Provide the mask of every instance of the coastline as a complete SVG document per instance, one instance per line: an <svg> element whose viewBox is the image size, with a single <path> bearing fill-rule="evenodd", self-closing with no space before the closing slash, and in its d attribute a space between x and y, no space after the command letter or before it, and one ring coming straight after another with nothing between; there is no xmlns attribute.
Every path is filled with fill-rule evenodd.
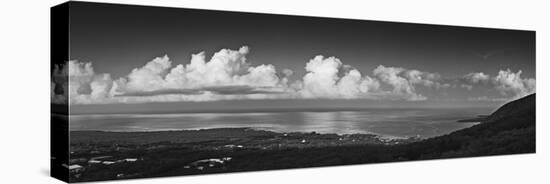
<svg viewBox="0 0 550 184"><path fill-rule="evenodd" d="M404 112L398 110L386 111L379 109L373 111L349 112L351 111L337 112L294 112L244 113L177 114L119 114L107 115L95 114L70 116L70 131L83 131L94 130L120 132L176 131L181 130L191 130L225 128L251 128L281 133L298 132L309 132L345 134L374 134L385 138L398 139L405 139L411 137L419 137L428 138L447 134L457 130L473 126L474 124L455 122L459 120L474 117L481 112L486 114L487 110L479 112L472 110L459 109L441 110L433 110L417 109Z"/></svg>
<svg viewBox="0 0 550 184"><path fill-rule="evenodd" d="M158 142L185 143L191 143L216 140L234 139L232 140L242 139L258 139L255 141L262 141L258 138L275 140L296 139L309 139L311 144L311 140L322 139L326 142L334 142L332 143L341 142L337 145L348 144L352 144L349 142L344 142L350 137L356 138L354 142L352 139L353 144L397 144L407 142L413 142L423 140L418 137L401 137L389 136L365 133L341 134L331 133L305 132L281 132L252 127L234 127L232 128L204 128L180 130L163 130L141 131L115 131L93 130L84 130L70 131L71 137L71 144L76 144L90 141L98 143L105 142L116 142L138 144L146 144ZM134 138L139 137L139 139Z"/></svg>
<svg viewBox="0 0 550 184"><path fill-rule="evenodd" d="M477 116L472 118L464 119L457 120L458 123L482 123L488 120L489 116L490 115L479 115Z"/></svg>
<svg viewBox="0 0 550 184"><path fill-rule="evenodd" d="M372 149L385 148L417 142L424 140L416 138L398 139L388 139L372 134L323 134L315 132L298 132L282 133L251 128L215 128L211 129L163 131L129 132L95 131L71 131L69 165L82 167L82 171L71 176L71 181L85 181L115 179L135 178L156 176L189 175L205 173L213 173L285 167L299 167L294 162L305 159L303 153L311 154L315 150L324 150L330 152L358 147ZM269 166L265 168L258 164L247 165L249 160L265 161L266 157L286 158L291 161L290 166L286 164ZM179 169L172 170L174 167Z"/></svg>
<svg viewBox="0 0 550 184"><path fill-rule="evenodd" d="M158 129L154 129L146 130L148 129L132 130L79 130L72 130L69 132L95 132L118 133L146 133L150 132L153 133L172 132L176 132L187 133L195 131L214 131L221 130L219 131L235 129L236 130L241 129L251 131L261 131L270 132L278 134L308 134L312 133L319 134L334 134L339 136L354 135L365 135L374 136L378 137L382 139L393 139L400 140L414 138L425 139L431 137L411 136L399 136L389 135L371 132L360 131L348 133L333 133L329 132L309 131L290 131L278 130L274 128L260 127L254 127L245 126L241 127L216 127L196 128L180 129L174 128ZM470 123L480 123L478 122L467 122ZM437 135L436 137L441 135Z"/></svg>
<svg viewBox="0 0 550 184"><path fill-rule="evenodd" d="M80 169L70 174L70 182L92 181L137 178L251 171L343 165L452 158L514 154L536 153L536 115L535 96L534 94L504 105L489 116L486 122L438 136L424 139L386 140L371 134L323 134L315 132L280 133L248 128L229 128L174 131L134 132L76 131L71 131L69 167L76 167Z"/></svg>

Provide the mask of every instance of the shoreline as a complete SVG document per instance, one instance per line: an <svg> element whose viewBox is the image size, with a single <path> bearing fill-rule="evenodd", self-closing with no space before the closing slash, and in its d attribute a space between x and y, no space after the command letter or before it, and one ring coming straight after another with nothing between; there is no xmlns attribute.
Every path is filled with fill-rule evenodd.
<svg viewBox="0 0 550 184"><path fill-rule="evenodd" d="M481 123L440 136L424 139L386 140L371 134L323 134L315 132L280 133L249 128L226 128L170 131L128 132L82 131L70 131L69 164L80 168L69 176L72 181L94 181L110 179L124 179L150 177L265 170L288 168L297 168L340 165L453 158L510 154L536 153L536 138L535 134L536 116L535 95L530 96L507 104L489 116L490 123Z"/></svg>
<svg viewBox="0 0 550 184"><path fill-rule="evenodd" d="M201 150L220 150L229 145L239 145L249 150L278 150L284 148L301 148L342 146L359 145L389 145L406 144L425 140L418 137L398 138L400 139L385 137L373 134L336 134L312 132L292 132L282 133L251 128L215 128L211 129L186 130L168 131L125 132L101 131L71 131L70 148L72 153L77 154L86 154L90 152L100 153L113 152L126 147L134 149L138 148L143 149L156 149L156 146L167 147L184 147Z"/></svg>
<svg viewBox="0 0 550 184"><path fill-rule="evenodd" d="M459 123L479 123L477 124L485 122L490 117L487 115L479 115L476 117L470 118L457 120L456 122Z"/></svg>
<svg viewBox="0 0 550 184"><path fill-rule="evenodd" d="M310 134L329 135L346 136L353 135L357 135L374 136L380 139L393 140L420 139L419 140L430 138L431 137L413 136L405 137L399 136L387 135L368 132L346 133L333 133L313 131L279 131L267 128L257 127L215 127L213 128L203 128L181 129L166 129L144 130L83 130L70 130L69 133L90 132L120 133L130 134L135 133L184 133L206 131L214 131L233 130L256 131L261 131L273 133L278 134ZM442 136L442 135L433 136L433 137ZM458 129L457 131L462 129Z"/></svg>

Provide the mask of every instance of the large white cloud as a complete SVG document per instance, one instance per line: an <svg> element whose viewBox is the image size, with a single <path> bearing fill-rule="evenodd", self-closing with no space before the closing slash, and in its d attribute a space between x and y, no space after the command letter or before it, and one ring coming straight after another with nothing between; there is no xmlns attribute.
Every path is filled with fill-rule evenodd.
<svg viewBox="0 0 550 184"><path fill-rule="evenodd" d="M246 55L249 51L249 48L245 46L236 51L228 49L223 49L213 55L213 57L207 62L204 52L193 55L190 63L185 66L181 64L172 68L170 59L166 56L161 58L157 58L145 64L143 67L134 69L128 76L125 84L124 89L128 91L152 91L164 89L191 89L208 87L213 86L229 86L242 85L260 87L276 87L285 85L277 75L276 68L272 65L261 65L253 67L246 60Z"/></svg>
<svg viewBox="0 0 550 184"><path fill-rule="evenodd" d="M170 101L204 101L213 100L236 99L279 98L288 91L287 82L292 71L287 69L279 75L273 65L264 65L252 66L246 60L246 56L249 52L249 48L245 46L237 50L223 49L213 55L211 59L207 61L204 52L193 55L190 63L186 65L178 65L172 68L172 62L168 56L158 57L140 67L134 69L126 76L113 81L109 74L96 74L91 63L74 61L69 61L67 65L69 69L69 79L71 103L134 103L159 101L163 102Z"/></svg>
<svg viewBox="0 0 550 184"><path fill-rule="evenodd" d="M343 64L338 58L330 57L316 56L306 64L305 68L307 72L302 81L297 81L293 86L298 89L299 95L306 98L336 98L353 99L357 98L380 99L401 99L414 101L428 99L415 91L415 85L439 89L449 87L449 84L440 83L440 75L436 73L423 72L418 70L410 70L398 67L386 67L381 65L373 70L373 77L361 74L359 70L355 69L351 66ZM381 85L389 85L390 89L382 89Z"/></svg>
<svg viewBox="0 0 550 184"><path fill-rule="evenodd" d="M522 97L535 92L536 84L535 79L531 78L526 79L521 78L522 71L520 70L516 73L511 72L508 68L508 70L501 70L496 77L494 77L493 81L496 86L496 89L504 95L510 95L514 98Z"/></svg>
<svg viewBox="0 0 550 184"><path fill-rule="evenodd" d="M171 67L171 62L168 56L165 55L164 57L158 57L147 63L143 67L133 69L129 75L127 76L128 80L126 84L126 90L136 91L145 90L149 91L152 90L157 90L161 89L165 87L164 75L166 75L168 71Z"/></svg>
<svg viewBox="0 0 550 184"><path fill-rule="evenodd" d="M110 97L111 97L115 94L111 94L111 89L113 85L113 82L110 76L110 74L99 74L101 75L96 75L90 84L91 91L90 96L93 98L100 99Z"/></svg>
<svg viewBox="0 0 550 184"><path fill-rule="evenodd" d="M303 78L303 80L297 83L296 88L298 88L298 92L301 97L310 98L361 98L368 97L369 93L378 90L379 86L378 81L367 76L363 77L359 71L355 69L349 69L345 72L345 68L342 63L338 58L332 57L324 58L323 56L319 55L310 60L306 65L305 69L307 73ZM343 76L339 76L338 73L344 73Z"/></svg>
<svg viewBox="0 0 550 184"><path fill-rule="evenodd" d="M204 52L193 54L189 63L172 66L173 63L167 55L155 58L142 66L133 69L129 74L117 79L112 79L110 74L96 73L91 62L70 61L63 67L57 67L52 75L52 103L66 103L68 98L70 103L82 104L101 103L128 103L223 100L248 99L309 98L342 99L359 99L424 100L428 98L418 92L419 88L441 89L451 87L450 81L441 78L440 74L399 67L388 67L381 65L372 70L372 76L362 72L352 66L346 65L338 58L332 57L315 56L305 64L305 75L294 81L289 81L294 72L288 68L277 72L276 66L269 64L253 65L245 58L251 50L245 46L237 50L223 49L213 54L208 60ZM518 97L535 92L535 79L521 79L521 70L516 73L506 70L493 77L483 73L470 73L457 80L459 84L472 86L477 85L490 85L505 97Z"/></svg>
<svg viewBox="0 0 550 184"><path fill-rule="evenodd" d="M521 78L522 71L520 70L515 73L508 69L506 70L500 70L496 76L492 77L489 75L481 72L473 73L468 74L463 76L461 82L460 86L466 88L470 90L477 86L482 86L489 87L489 89L496 89L500 93L502 97L494 98L501 100L505 97L510 99L514 99L522 97L530 94L535 93L536 87L536 80L533 78ZM472 99L478 99L477 97Z"/></svg>

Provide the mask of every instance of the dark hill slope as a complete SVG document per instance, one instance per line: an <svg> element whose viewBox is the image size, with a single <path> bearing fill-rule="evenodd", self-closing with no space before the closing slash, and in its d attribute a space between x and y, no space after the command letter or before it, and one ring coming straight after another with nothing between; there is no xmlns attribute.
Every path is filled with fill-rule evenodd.
<svg viewBox="0 0 550 184"><path fill-rule="evenodd" d="M270 169L304 167L367 163L373 163L415 160L464 157L530 153L535 153L535 116L536 112L535 99L535 93L521 99L506 104L493 113L486 122L445 135L409 144L388 146L378 145L348 146L283 150L275 152L264 152L247 155L235 155L236 159L245 159L249 161L245 164L241 163L232 165L232 170L237 171Z"/></svg>
<svg viewBox="0 0 550 184"><path fill-rule="evenodd" d="M425 159L436 158L459 157L525 153L534 153L536 149L535 127L536 117L536 96L533 94L505 104L489 116L486 121L480 124L442 136L423 141L405 146L406 152L403 156L409 159Z"/></svg>
<svg viewBox="0 0 550 184"><path fill-rule="evenodd" d="M516 116L534 116L536 105L536 94L532 94L525 97L508 103L502 106L489 116L485 122L494 122L504 118Z"/></svg>

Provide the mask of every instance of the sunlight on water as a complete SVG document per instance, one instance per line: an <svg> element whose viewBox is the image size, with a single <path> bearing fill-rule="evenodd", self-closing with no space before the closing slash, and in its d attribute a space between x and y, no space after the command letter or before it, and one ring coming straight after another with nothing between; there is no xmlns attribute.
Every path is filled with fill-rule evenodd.
<svg viewBox="0 0 550 184"><path fill-rule="evenodd" d="M112 114L76 115L70 117L70 130L133 131L156 131L219 128L248 127L279 132L310 132L346 134L361 133L366 133L392 137L410 137L414 136L431 137L446 134L456 130L472 126L477 123L456 123L457 120L469 118L479 115L489 113L491 109L373 109L361 111L304 112L240 113L192 113L170 114Z"/></svg>

